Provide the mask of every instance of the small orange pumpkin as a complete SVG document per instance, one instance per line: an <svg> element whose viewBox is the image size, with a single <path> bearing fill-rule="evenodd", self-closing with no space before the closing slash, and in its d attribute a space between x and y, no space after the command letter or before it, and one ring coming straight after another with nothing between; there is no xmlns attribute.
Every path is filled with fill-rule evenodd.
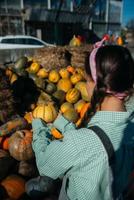
<svg viewBox="0 0 134 200"><path fill-rule="evenodd" d="M40 68L42 69L39 69L38 73L37 71L37 76L39 76L41 78L47 78L49 74L47 70L44 68Z"/></svg>
<svg viewBox="0 0 134 200"><path fill-rule="evenodd" d="M69 78L70 77L70 73L68 72L66 68L63 68L59 70L59 73L62 78Z"/></svg>
<svg viewBox="0 0 134 200"><path fill-rule="evenodd" d="M72 75L75 71L75 68L73 66L69 65L68 67L67 65L67 71L71 73Z"/></svg>
<svg viewBox="0 0 134 200"><path fill-rule="evenodd" d="M25 180L19 176L17 175L11 175L9 176L3 180L2 179L1 185L5 188L10 199L14 200L18 200L25 191Z"/></svg>
<svg viewBox="0 0 134 200"><path fill-rule="evenodd" d="M28 70L30 73L37 73L38 72L40 68L40 64L36 62L33 62L30 66Z"/></svg>
<svg viewBox="0 0 134 200"><path fill-rule="evenodd" d="M32 158L33 158L34 155L32 147L32 137L33 135L31 131L29 130L19 130L21 131L16 131L11 137L10 135L9 142L9 149L10 155L14 158L19 161L24 160L28 160Z"/></svg>
<svg viewBox="0 0 134 200"><path fill-rule="evenodd" d="M7 141L9 141L9 137L3 137L5 136L1 137L0 138L0 147L4 150L8 150L9 146L9 142Z"/></svg>
<svg viewBox="0 0 134 200"><path fill-rule="evenodd" d="M59 72L56 70L51 70L49 74L48 78L50 82L57 83L59 81L60 77Z"/></svg>
<svg viewBox="0 0 134 200"><path fill-rule="evenodd" d="M65 78L61 79L60 79L57 85L58 90L63 90L64 92L68 92L68 90L72 88L72 84L70 80L71 79Z"/></svg>

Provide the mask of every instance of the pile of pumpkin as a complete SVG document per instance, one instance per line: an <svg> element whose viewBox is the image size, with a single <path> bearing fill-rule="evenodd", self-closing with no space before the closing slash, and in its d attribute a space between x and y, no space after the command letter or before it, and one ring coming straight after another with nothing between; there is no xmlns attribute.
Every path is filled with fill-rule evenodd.
<svg viewBox="0 0 134 200"><path fill-rule="evenodd" d="M0 178L1 184L6 190L10 199L19 199L21 195L25 192L25 181L38 175L38 171L35 164L34 153L32 149L32 131L31 127L32 115L36 118L41 118L47 123L52 123L56 118L59 113L62 113L65 118L74 123L75 123L78 128L81 124L85 114L90 105L88 96L86 88L85 73L84 68L75 68L72 66L68 66L59 70L51 70L49 71L38 63L30 59L23 57L18 60L14 65L7 68L6 73L9 79L11 84L20 76L28 76L32 78L35 82L38 88L41 92L39 97L37 103L31 106L33 112L27 112L22 119L12 120L0 127L0 131L3 133L0 137L0 158L5 157L7 161L3 162L3 168L8 165L7 169L8 175L6 179L4 174ZM53 127L51 130L51 132L53 139L59 139L63 137L62 133ZM17 174L15 168L15 175L13 174L9 175L10 168L14 168L17 164Z"/></svg>
<svg viewBox="0 0 134 200"><path fill-rule="evenodd" d="M88 94L86 89L85 72L83 68L75 68L72 66L68 66L59 70L54 69L52 70L48 70L35 61L30 59L29 60L25 57L18 60L12 68L7 68L6 73L10 80L11 84L16 80L18 75L24 75L28 72L28 76L34 80L37 86L41 92L41 94L36 105L32 105L33 111L33 116L38 118L42 118L46 123L50 123L54 121L60 111L68 120L69 120L75 123L79 126L81 121L83 117L83 111L89 107L89 101ZM25 117L31 123L31 116L27 113Z"/></svg>

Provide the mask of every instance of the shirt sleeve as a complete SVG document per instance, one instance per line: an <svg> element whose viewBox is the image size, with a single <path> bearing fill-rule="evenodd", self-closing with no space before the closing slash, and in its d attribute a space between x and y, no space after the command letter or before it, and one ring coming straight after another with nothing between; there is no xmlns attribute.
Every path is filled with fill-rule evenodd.
<svg viewBox="0 0 134 200"><path fill-rule="evenodd" d="M55 140L51 141L50 136L50 130L46 123L45 123L39 119L37 119L33 120L32 124L33 130L33 141L32 143L33 149L35 153L36 161L39 172L41 176L47 176L52 178L55 179L61 176L68 170L72 167L77 156L77 152L72 139L66 135L70 135L71 131L77 131L75 130L75 126L63 117L61 116L54 122L54 126L59 129L58 130L62 131L63 135L64 133L68 133L64 135L65 137L61 140ZM62 125L60 127L59 123L60 124Z"/></svg>

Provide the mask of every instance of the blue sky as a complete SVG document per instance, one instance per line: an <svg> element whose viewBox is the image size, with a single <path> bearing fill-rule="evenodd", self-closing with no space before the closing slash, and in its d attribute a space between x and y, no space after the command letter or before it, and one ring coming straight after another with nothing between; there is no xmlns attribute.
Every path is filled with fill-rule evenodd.
<svg viewBox="0 0 134 200"><path fill-rule="evenodd" d="M122 0L124 1L123 6L123 24L126 24L130 19L134 19L134 0Z"/></svg>

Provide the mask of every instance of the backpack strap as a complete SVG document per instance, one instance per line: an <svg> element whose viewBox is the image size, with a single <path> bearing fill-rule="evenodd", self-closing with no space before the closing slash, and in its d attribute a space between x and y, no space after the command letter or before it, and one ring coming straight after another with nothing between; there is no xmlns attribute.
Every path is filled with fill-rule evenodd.
<svg viewBox="0 0 134 200"><path fill-rule="evenodd" d="M113 145L110 140L106 133L99 127L97 126L92 126L87 129L91 129L95 134L96 132L96 134L100 139L106 151L108 156L109 163L110 167L114 162L115 156L115 152L113 146Z"/></svg>

